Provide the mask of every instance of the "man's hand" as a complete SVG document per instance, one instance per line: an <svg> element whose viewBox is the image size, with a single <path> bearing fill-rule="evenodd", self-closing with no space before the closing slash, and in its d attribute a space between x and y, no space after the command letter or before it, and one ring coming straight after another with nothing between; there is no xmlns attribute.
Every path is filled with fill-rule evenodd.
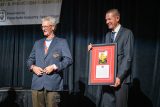
<svg viewBox="0 0 160 107"><path fill-rule="evenodd" d="M88 46L88 50L89 52L92 48L92 46L91 42Z"/></svg>
<svg viewBox="0 0 160 107"><path fill-rule="evenodd" d="M32 66L32 70L36 75L41 76L43 73L43 69L37 66L33 65Z"/></svg>
<svg viewBox="0 0 160 107"><path fill-rule="evenodd" d="M114 87L118 87L121 83L120 78L118 77L116 77L116 80L114 85L112 86Z"/></svg>
<svg viewBox="0 0 160 107"><path fill-rule="evenodd" d="M56 65L54 64L52 65L50 65L45 68L44 71L46 74L49 74L57 70L58 69Z"/></svg>

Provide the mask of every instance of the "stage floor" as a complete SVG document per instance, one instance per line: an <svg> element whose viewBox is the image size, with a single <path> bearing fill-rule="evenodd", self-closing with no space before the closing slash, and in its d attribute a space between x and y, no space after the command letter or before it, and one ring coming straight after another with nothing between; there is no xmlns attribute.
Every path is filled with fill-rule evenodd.
<svg viewBox="0 0 160 107"><path fill-rule="evenodd" d="M31 89L30 91L30 89L16 88L12 88L6 87L4 88L0 88L0 107L32 107ZM59 102L59 107L96 107L94 103L86 97L82 94L84 93L70 93L70 95L68 91L65 91L60 93L61 95L60 104Z"/></svg>

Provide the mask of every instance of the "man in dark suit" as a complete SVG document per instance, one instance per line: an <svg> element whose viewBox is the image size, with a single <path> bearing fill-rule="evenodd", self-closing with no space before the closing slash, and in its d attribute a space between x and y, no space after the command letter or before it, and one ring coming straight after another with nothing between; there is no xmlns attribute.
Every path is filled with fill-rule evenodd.
<svg viewBox="0 0 160 107"><path fill-rule="evenodd" d="M117 70L115 84L111 86L102 86L102 94L101 103L101 107L127 107L128 93L128 85L131 81L131 65L133 57L133 52L134 38L131 30L128 29L121 26L120 21L120 14L118 10L116 9L112 9L108 10L105 17L106 23L111 31L106 34L106 38L105 42L106 44L113 43L117 43L117 65ZM92 44L91 43L88 47L88 51L89 50L92 48Z"/></svg>
<svg viewBox="0 0 160 107"><path fill-rule="evenodd" d="M32 91L32 95L33 107L58 107L57 99L58 101L60 96L58 92L59 91L63 91L63 72L61 72L72 64L72 59L70 51L68 45L67 41L64 39L56 37L54 34L55 29L56 25L56 20L53 18L49 16L42 19L42 28L45 38L39 40L35 42L35 43L28 59L27 64L28 68L33 72L32 85L31 84Z"/></svg>

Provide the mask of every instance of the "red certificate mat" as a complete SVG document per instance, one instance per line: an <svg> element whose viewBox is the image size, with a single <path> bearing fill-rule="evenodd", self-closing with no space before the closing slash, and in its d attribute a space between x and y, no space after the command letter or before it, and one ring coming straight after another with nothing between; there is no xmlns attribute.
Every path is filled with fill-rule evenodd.
<svg viewBox="0 0 160 107"><path fill-rule="evenodd" d="M111 43L113 44L93 44L92 49L90 50L89 73L89 83L87 84L92 85L113 85L115 81L116 74L117 56L117 44L115 43Z"/></svg>

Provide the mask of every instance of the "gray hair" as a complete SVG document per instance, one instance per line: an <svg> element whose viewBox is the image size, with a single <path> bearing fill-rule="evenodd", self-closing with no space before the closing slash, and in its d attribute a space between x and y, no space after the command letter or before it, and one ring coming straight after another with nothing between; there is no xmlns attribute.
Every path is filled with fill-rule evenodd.
<svg viewBox="0 0 160 107"><path fill-rule="evenodd" d="M47 21L48 21L52 24L50 25L56 25L57 23L56 24L56 19L50 16L47 16L41 19L42 22Z"/></svg>
<svg viewBox="0 0 160 107"><path fill-rule="evenodd" d="M106 14L109 13L113 13L115 15L120 17L120 11L119 13L118 9L111 9L107 11Z"/></svg>

